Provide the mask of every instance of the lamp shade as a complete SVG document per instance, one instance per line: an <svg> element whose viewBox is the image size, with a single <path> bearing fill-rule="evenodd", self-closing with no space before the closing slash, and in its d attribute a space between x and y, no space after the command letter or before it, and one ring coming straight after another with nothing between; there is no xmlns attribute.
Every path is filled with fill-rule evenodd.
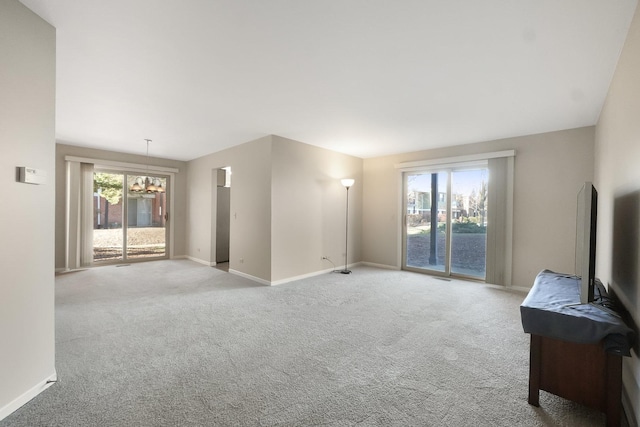
<svg viewBox="0 0 640 427"><path fill-rule="evenodd" d="M348 189L349 188L353 185L355 181L354 179L346 178L344 179L342 179L341 182L344 187Z"/></svg>

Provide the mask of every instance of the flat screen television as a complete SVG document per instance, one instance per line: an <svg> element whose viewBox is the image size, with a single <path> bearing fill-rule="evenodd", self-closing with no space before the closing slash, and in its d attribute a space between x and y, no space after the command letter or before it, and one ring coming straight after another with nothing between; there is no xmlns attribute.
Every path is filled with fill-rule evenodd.
<svg viewBox="0 0 640 427"><path fill-rule="evenodd" d="M591 182L585 182L578 194L577 201L576 236L576 249L575 260L576 276L579 277L580 287L580 303L585 304L591 303L594 299L596 248L597 205L597 191Z"/></svg>

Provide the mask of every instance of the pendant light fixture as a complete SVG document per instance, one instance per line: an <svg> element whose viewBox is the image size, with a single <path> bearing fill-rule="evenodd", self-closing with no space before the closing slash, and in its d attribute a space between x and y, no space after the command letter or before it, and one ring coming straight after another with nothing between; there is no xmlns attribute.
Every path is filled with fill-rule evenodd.
<svg viewBox="0 0 640 427"><path fill-rule="evenodd" d="M129 191L139 193L163 193L166 191L162 186L160 179L149 176L149 145L152 140L150 139L145 139L147 146L146 156L147 158L147 165L146 163L147 174L144 178L140 176L136 178L135 182L129 189Z"/></svg>

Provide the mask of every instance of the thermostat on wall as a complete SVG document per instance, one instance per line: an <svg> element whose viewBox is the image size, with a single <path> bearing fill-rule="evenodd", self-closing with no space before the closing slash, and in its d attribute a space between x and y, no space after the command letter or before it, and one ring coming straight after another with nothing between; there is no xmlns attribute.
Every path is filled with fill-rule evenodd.
<svg viewBox="0 0 640 427"><path fill-rule="evenodd" d="M33 184L46 184L46 172L42 170L28 167L19 167L19 182Z"/></svg>

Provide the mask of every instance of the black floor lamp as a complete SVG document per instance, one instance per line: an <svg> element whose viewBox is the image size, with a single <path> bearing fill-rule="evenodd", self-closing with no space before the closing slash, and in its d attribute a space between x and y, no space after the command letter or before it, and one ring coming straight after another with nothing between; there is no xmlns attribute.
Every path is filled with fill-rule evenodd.
<svg viewBox="0 0 640 427"><path fill-rule="evenodd" d="M349 203L349 188L354 184L355 180L353 179L342 179L341 181L342 185L346 188L347 192L346 205L346 211L345 234L345 265L344 269L339 272L345 274L349 274L352 272L347 269L348 263L348 235Z"/></svg>

